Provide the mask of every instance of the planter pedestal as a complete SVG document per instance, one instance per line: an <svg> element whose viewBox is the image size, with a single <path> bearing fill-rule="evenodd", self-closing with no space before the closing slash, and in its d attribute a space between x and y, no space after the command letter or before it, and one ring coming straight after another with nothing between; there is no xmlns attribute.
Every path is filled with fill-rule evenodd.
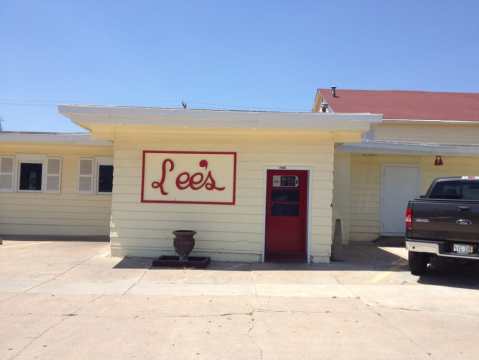
<svg viewBox="0 0 479 360"><path fill-rule="evenodd" d="M210 257L190 257L185 261L180 260L179 256L161 256L154 260L151 267L174 268L206 268L210 263Z"/></svg>

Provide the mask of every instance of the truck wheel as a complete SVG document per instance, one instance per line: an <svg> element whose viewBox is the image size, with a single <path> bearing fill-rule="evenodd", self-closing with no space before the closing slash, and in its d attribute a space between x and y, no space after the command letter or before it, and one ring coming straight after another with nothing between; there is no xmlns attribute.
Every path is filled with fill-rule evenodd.
<svg viewBox="0 0 479 360"><path fill-rule="evenodd" d="M408 256L408 261L410 270L413 275L423 275L427 270L427 265L429 261L429 255L425 253L422 253L409 251Z"/></svg>

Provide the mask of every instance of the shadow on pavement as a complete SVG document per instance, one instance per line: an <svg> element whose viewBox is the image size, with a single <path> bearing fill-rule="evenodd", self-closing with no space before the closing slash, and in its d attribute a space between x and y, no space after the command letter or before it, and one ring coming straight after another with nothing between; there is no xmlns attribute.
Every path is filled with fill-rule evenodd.
<svg viewBox="0 0 479 360"><path fill-rule="evenodd" d="M371 243L363 244L342 246L339 251L338 257L341 261L335 261L328 264L313 264L282 262L249 263L241 262L228 262L212 261L207 270L214 271L283 271L287 270L296 271L349 271L353 270L362 271L408 271L407 261L401 257L385 250ZM113 267L116 269L131 269L148 268L161 270L161 268L151 268L153 258L125 257Z"/></svg>
<svg viewBox="0 0 479 360"><path fill-rule="evenodd" d="M110 242L109 236L71 236L39 235L0 235L0 239L4 241L55 241L62 242L66 241L91 242Z"/></svg>

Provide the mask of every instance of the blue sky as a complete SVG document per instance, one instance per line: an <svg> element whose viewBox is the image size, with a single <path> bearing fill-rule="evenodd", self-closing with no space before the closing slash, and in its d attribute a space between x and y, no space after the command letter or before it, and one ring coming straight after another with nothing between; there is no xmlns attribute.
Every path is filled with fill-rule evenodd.
<svg viewBox="0 0 479 360"><path fill-rule="evenodd" d="M265 0L261 1L102 1L45 1L0 0L0 116L5 130L54 131L74 131L79 129L57 113L55 104L63 103L162 106L178 106L183 99L190 107L201 108L271 109L286 111L310 111L316 87L335 85L342 88L387 89L417 89L443 91L479 91L479 1L467 0L454 2L441 0L403 1L334 0L294 1Z"/></svg>

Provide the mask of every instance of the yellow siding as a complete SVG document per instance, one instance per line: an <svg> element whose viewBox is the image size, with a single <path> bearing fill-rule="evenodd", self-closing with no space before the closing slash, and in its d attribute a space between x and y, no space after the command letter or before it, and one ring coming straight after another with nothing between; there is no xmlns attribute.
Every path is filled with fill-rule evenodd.
<svg viewBox="0 0 479 360"><path fill-rule="evenodd" d="M351 194L351 155L348 153L341 153L335 152L334 179L334 197L333 216L334 220L339 219L341 220L341 224L342 242L345 243L349 242L350 224L350 216L351 208L350 204Z"/></svg>
<svg viewBox="0 0 479 360"><path fill-rule="evenodd" d="M109 232L110 209L111 203L111 195L79 194L77 190L79 157L112 157L112 147L93 147L65 145L0 144L0 155L17 155L21 154L54 156L62 158L61 193L40 193L0 192L0 235L39 235L62 236L107 236Z"/></svg>
<svg viewBox="0 0 479 360"><path fill-rule="evenodd" d="M432 124L395 124L390 122L373 125L372 129L375 139L382 140L392 140L410 142L440 143L445 144L464 144L466 145L479 144L479 127L475 124L468 125Z"/></svg>
<svg viewBox="0 0 479 360"><path fill-rule="evenodd" d="M455 157L447 156L443 157L444 166L434 166L434 156L362 155L351 154L351 181L349 210L347 202L336 202L335 214L350 213L350 240L355 241L372 241L380 235L380 212L381 178L382 166L388 164L406 164L418 166L420 170L421 184L420 192L424 194L431 182L435 177L446 176L475 175L479 174L479 159L475 157ZM339 191L344 191L345 186L336 188L335 195Z"/></svg>
<svg viewBox="0 0 479 360"><path fill-rule="evenodd" d="M111 243L113 255L155 256L172 253L172 231L181 228L190 228L198 231L194 254L208 255L215 259L228 260L261 261L263 252L264 242L265 194L266 169L281 166L306 168L311 170L312 182L311 195L310 254L314 261L328 261L331 247L331 208L333 181L333 137L327 134L314 134L274 135L270 133L198 134L191 133L171 134L132 132L117 132L114 142L115 160L114 192L112 202ZM153 204L140 203L141 175L141 157L143 149L156 150L236 151L238 155L237 182L237 202L235 206L223 205Z"/></svg>

